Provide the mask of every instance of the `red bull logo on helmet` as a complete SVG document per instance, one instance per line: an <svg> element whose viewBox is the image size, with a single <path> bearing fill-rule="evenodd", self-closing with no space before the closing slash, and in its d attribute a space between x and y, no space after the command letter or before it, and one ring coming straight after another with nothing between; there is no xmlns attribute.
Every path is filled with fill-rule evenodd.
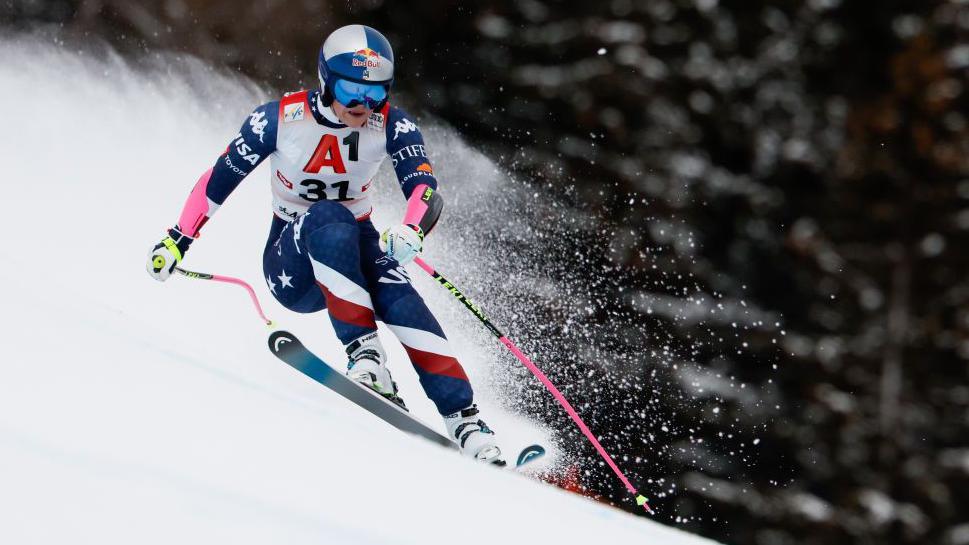
<svg viewBox="0 0 969 545"><path fill-rule="evenodd" d="M373 68L380 68L381 61L379 53L369 48L365 48L356 51L353 56L352 61L352 66L356 67Z"/></svg>

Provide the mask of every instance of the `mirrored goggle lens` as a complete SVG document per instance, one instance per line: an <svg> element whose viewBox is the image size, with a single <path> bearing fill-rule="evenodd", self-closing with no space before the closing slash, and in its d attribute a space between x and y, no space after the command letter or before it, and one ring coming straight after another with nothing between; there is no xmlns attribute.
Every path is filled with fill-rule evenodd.
<svg viewBox="0 0 969 545"><path fill-rule="evenodd" d="M340 103L348 107L352 107L361 104L373 109L380 105L387 97L387 91L385 87L381 85L373 85L363 84L342 80L337 80L333 86L334 96Z"/></svg>

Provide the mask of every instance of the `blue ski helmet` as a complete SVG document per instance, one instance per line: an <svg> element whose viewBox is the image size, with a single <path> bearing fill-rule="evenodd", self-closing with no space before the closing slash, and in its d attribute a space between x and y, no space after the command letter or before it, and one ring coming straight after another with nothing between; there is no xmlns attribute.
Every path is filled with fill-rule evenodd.
<svg viewBox="0 0 969 545"><path fill-rule="evenodd" d="M329 106L334 98L349 108L361 103L372 109L379 109L385 104L394 78L394 56L389 41L378 31L366 25L348 25L333 31L323 44L319 53L318 72L325 105Z"/></svg>

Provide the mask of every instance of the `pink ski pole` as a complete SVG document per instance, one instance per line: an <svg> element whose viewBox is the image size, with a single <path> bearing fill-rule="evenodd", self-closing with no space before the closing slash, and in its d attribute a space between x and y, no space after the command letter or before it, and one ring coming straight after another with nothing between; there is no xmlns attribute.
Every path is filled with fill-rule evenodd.
<svg viewBox="0 0 969 545"><path fill-rule="evenodd" d="M237 278L206 273L191 271L176 267L175 271L186 277L195 279L208 280L238 285L247 290L259 316L269 327L273 327L273 322L266 317L255 293L252 287L246 282Z"/></svg>
<svg viewBox="0 0 969 545"><path fill-rule="evenodd" d="M653 512L644 496L638 492L597 439L565 397L536 365L484 315L483 311L466 297L459 289L418 256L414 261L419 266L467 307L489 330L492 334L522 362L524 366L536 376L568 414L623 484L629 493L635 496L636 503L652 515Z"/></svg>

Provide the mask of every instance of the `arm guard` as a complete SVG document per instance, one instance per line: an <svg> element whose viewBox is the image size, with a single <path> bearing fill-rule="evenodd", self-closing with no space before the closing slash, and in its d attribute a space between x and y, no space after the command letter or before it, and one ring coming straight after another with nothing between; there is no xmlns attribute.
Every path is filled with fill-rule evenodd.
<svg viewBox="0 0 969 545"><path fill-rule="evenodd" d="M407 203L407 209L402 223L420 228L420 232L424 237L433 229L437 222L443 208L443 200L437 191L424 183L415 187Z"/></svg>

